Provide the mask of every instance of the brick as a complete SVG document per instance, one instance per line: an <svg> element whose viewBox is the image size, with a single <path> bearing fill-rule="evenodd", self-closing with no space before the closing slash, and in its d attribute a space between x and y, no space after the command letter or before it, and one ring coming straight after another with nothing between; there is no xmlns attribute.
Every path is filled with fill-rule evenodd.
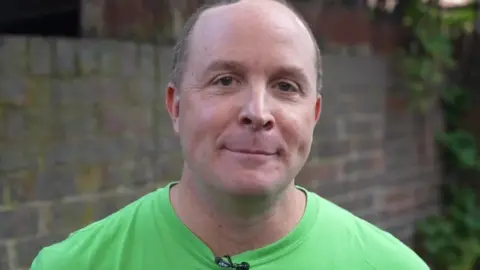
<svg viewBox="0 0 480 270"><path fill-rule="evenodd" d="M54 59L54 67L56 74L63 76L73 76L76 72L77 63L76 62L76 51L77 41L75 40L58 39L56 41Z"/></svg>
<svg viewBox="0 0 480 270"><path fill-rule="evenodd" d="M357 191L352 191L348 192L344 195L341 195L331 199L336 203L342 207L354 213L354 214L360 212L370 209L374 208L375 198L375 188L370 190L362 191L361 192Z"/></svg>
<svg viewBox="0 0 480 270"><path fill-rule="evenodd" d="M27 68L27 61L28 57L27 50L27 39L23 37L13 37L10 36L6 37L0 37L0 75L4 75L8 77L12 76L17 76L26 72Z"/></svg>
<svg viewBox="0 0 480 270"><path fill-rule="evenodd" d="M319 157L326 158L345 156L349 154L351 150L349 142L344 140L337 141L335 140L327 140L329 141L318 140L316 144L315 151Z"/></svg>
<svg viewBox="0 0 480 270"><path fill-rule="evenodd" d="M9 142L25 141L28 135L26 115L25 116L25 111L18 108L10 108L5 110L5 116L6 138Z"/></svg>
<svg viewBox="0 0 480 270"><path fill-rule="evenodd" d="M27 85L26 81L24 77L11 77L9 78L0 78L0 104L3 103L10 104L18 106L25 105L27 101Z"/></svg>
<svg viewBox="0 0 480 270"><path fill-rule="evenodd" d="M417 167L418 163L418 157L416 152L415 141L408 138L404 138L401 140L395 141L391 141L387 144L385 148L386 160L386 169L390 171L397 170L402 170Z"/></svg>
<svg viewBox="0 0 480 270"><path fill-rule="evenodd" d="M384 163L384 156L382 151L375 151L370 153L364 153L357 157L351 158L345 163L344 170L347 173L370 172L382 172L385 166Z"/></svg>
<svg viewBox="0 0 480 270"><path fill-rule="evenodd" d="M158 181L166 182L177 181L180 179L183 165L183 158L181 154L178 150L176 153L166 154L167 155L162 155L162 159L156 161L154 167L158 166L157 170Z"/></svg>
<svg viewBox="0 0 480 270"><path fill-rule="evenodd" d="M35 164L35 150L25 146L23 143L17 144L12 143L0 142L0 171L6 171L4 172L14 171L20 169L24 169Z"/></svg>
<svg viewBox="0 0 480 270"><path fill-rule="evenodd" d="M315 131L315 138L317 139L334 141L342 137L342 130L341 124L342 126L342 120L339 119L335 120L326 120L328 119L323 120L321 119L317 126L316 130Z"/></svg>
<svg viewBox="0 0 480 270"><path fill-rule="evenodd" d="M350 148L353 151L359 152L377 150L382 149L384 145L384 141L381 139L374 138L370 137L362 137L360 138L351 138L349 141Z"/></svg>
<svg viewBox="0 0 480 270"><path fill-rule="evenodd" d="M130 134L134 136L142 137L142 138L146 137L150 135L153 120L152 117L151 108L148 106L129 106L122 109L125 111L121 112L125 115L124 118L129 125L127 126Z"/></svg>
<svg viewBox="0 0 480 270"><path fill-rule="evenodd" d="M120 103L110 103L110 104L101 102L98 106L98 120L100 124L100 129L103 134L115 135L122 134L128 129L128 125L126 119L122 116L125 115L124 110L125 106Z"/></svg>
<svg viewBox="0 0 480 270"><path fill-rule="evenodd" d="M120 186L140 186L146 183L149 179L145 177L136 177L135 172L137 164L137 160L132 160L125 158L126 159L115 161L113 162L106 167L105 176L105 188L109 189Z"/></svg>
<svg viewBox="0 0 480 270"><path fill-rule="evenodd" d="M53 116L55 113L54 109L50 106L43 109L38 109L30 108L25 111L27 122L28 141L32 144L44 149L48 147L48 144L52 141L55 134L53 130L54 125L54 121Z"/></svg>
<svg viewBox="0 0 480 270"><path fill-rule="evenodd" d="M3 244L0 244L0 269L5 270L10 270L10 267L8 253L7 246Z"/></svg>
<svg viewBox="0 0 480 270"><path fill-rule="evenodd" d="M428 184L419 184L415 189L413 193L414 199L415 197L416 204L418 208L427 208L433 205L438 205L438 203L442 200L441 195L439 191L441 188L440 181L430 181L426 183Z"/></svg>
<svg viewBox="0 0 480 270"><path fill-rule="evenodd" d="M152 78L154 77L157 71L156 66L157 66L156 62L155 62L157 58L156 56L156 52L155 48L151 45L141 45L140 48L139 52L140 74L139 74L141 77Z"/></svg>
<svg viewBox="0 0 480 270"><path fill-rule="evenodd" d="M157 150L154 138L153 139L153 136L145 138L144 139L137 143L137 154L141 156L150 156L148 157L156 156L157 152ZM180 149L180 147L177 147L177 149Z"/></svg>
<svg viewBox="0 0 480 270"><path fill-rule="evenodd" d="M96 131L97 127L97 120L95 116L95 111L93 105L88 107L73 106L70 108L62 110L62 114L58 115L57 121L58 127L67 140L71 140L88 137L89 138L93 137Z"/></svg>
<svg viewBox="0 0 480 270"><path fill-rule="evenodd" d="M38 176L36 184L36 195L39 200L57 200L69 195L72 195L77 193L75 182L76 174L76 169L72 166L50 166L38 172Z"/></svg>
<svg viewBox="0 0 480 270"><path fill-rule="evenodd" d="M180 145L178 138L173 135L173 132L171 128L165 129L167 128L163 128L162 132L160 134L163 136L159 139L158 146L159 150L163 153L165 153L165 156L173 155L177 155L179 153ZM165 125L167 125L165 123L171 124L168 122L166 122L158 126L160 127L160 128Z"/></svg>
<svg viewBox="0 0 480 270"><path fill-rule="evenodd" d="M113 161L117 159L121 156L123 152L121 139L117 138L99 137L95 137L95 138L79 140L75 142L77 147L84 149L81 151L77 151L77 160L78 164L89 165L89 164L106 163Z"/></svg>
<svg viewBox="0 0 480 270"><path fill-rule="evenodd" d="M46 151L45 156L45 164L49 166L57 165L70 164L77 162L78 158L78 152L79 150L77 144L72 140L65 141L56 141L49 145L49 147Z"/></svg>
<svg viewBox="0 0 480 270"><path fill-rule="evenodd" d="M36 181L35 176L35 172L32 170L21 170L17 171L8 173L4 173L0 175L0 205L3 205L9 207L22 203L35 198Z"/></svg>
<svg viewBox="0 0 480 270"><path fill-rule="evenodd" d="M167 88L166 87L170 80L170 77L173 59L173 52L172 48L166 47L159 47L157 52L158 58L158 76L159 74L158 82L160 86L161 89Z"/></svg>
<svg viewBox="0 0 480 270"><path fill-rule="evenodd" d="M98 101L98 93L100 86L100 79L96 76L86 76L88 77L76 78L71 81L71 89L68 89L72 92L72 96L74 97L76 105L88 106L92 106L96 102Z"/></svg>
<svg viewBox="0 0 480 270"><path fill-rule="evenodd" d="M321 118L320 122L325 120L325 118L344 116L344 117L356 112L355 109L355 101L351 99L337 99L330 102L324 102L322 106L322 111ZM327 95L324 100L330 100L327 93Z"/></svg>
<svg viewBox="0 0 480 270"><path fill-rule="evenodd" d="M153 122L151 108L147 106L128 106L121 104L111 103L113 104L102 104L98 106L100 128L105 134L131 134L131 135L144 137L150 135L151 127Z"/></svg>
<svg viewBox="0 0 480 270"><path fill-rule="evenodd" d="M53 60L52 51L52 42L50 39L42 38L31 38L29 44L29 55L30 71L35 75L46 75L51 74L52 70L52 58Z"/></svg>
<svg viewBox="0 0 480 270"><path fill-rule="evenodd" d="M321 196L330 200L330 199L335 198L344 194L348 191L348 187L346 182L344 181L335 181L331 182L330 181L326 182L322 182L318 183L316 188L312 188L312 191L315 192Z"/></svg>
<svg viewBox="0 0 480 270"><path fill-rule="evenodd" d="M17 256L17 266L28 269L36 256L37 256L41 249L48 246L61 241L69 235L58 233L55 233L47 235L21 240L20 240L14 245Z"/></svg>
<svg viewBox="0 0 480 270"><path fill-rule="evenodd" d="M357 97L357 101L353 104L353 111L358 114L371 114L380 116L383 111L384 105L383 100L379 100L376 98L369 98L369 99L362 97ZM382 94L377 94L373 96L382 98Z"/></svg>
<svg viewBox="0 0 480 270"><path fill-rule="evenodd" d="M47 225L48 230L63 233L69 233L86 226L113 213L135 199L137 197L133 197L129 194L118 194L114 195L109 195L97 200L89 199L81 201L64 202L55 204L51 208Z"/></svg>
<svg viewBox="0 0 480 270"><path fill-rule="evenodd" d="M398 186L400 187L391 187L387 189L382 192L382 198L381 200L382 204L382 208L387 212L387 217L400 216L407 214L415 209L415 198L413 195L413 190L411 186L402 186L404 187Z"/></svg>
<svg viewBox="0 0 480 270"><path fill-rule="evenodd" d="M360 174L358 173L353 175L351 174L346 176L345 183L346 181L346 186L347 190L352 191L361 190L365 190L371 187L379 187L383 185L384 183L384 173L382 172L372 172L374 173L369 172L369 173Z"/></svg>
<svg viewBox="0 0 480 270"><path fill-rule="evenodd" d="M104 167L101 165L83 165L78 168L78 172L76 178L76 186L78 191L83 194L88 193L92 193L100 191L103 184L104 176Z"/></svg>
<svg viewBox="0 0 480 270"><path fill-rule="evenodd" d="M104 77L99 79L97 83L98 83L98 101L101 105L113 103L118 102L124 102L124 95L125 93L124 88L129 85L125 85L124 81L114 78L108 77Z"/></svg>
<svg viewBox="0 0 480 270"><path fill-rule="evenodd" d="M114 76L119 74L119 70L121 61L119 55L118 42L112 41L102 41L101 48L101 73L105 75Z"/></svg>
<svg viewBox="0 0 480 270"><path fill-rule="evenodd" d="M363 119L347 119L345 122L345 127L346 131L345 131L348 135L352 137L355 136L363 136L368 137L375 136L375 134L382 133L383 129L382 128L382 123L377 120L378 119L372 119L367 118Z"/></svg>
<svg viewBox="0 0 480 270"><path fill-rule="evenodd" d="M74 85L72 80L69 80L57 79L52 81L52 104L56 106L67 105L71 105L76 103L76 99Z"/></svg>
<svg viewBox="0 0 480 270"><path fill-rule="evenodd" d="M84 165L91 165L99 163L109 159L105 159L105 151L110 145L103 145L101 141L96 138L92 136L86 136L81 136L71 141L70 145L72 152L71 156L75 163L75 164L83 166Z"/></svg>
<svg viewBox="0 0 480 270"><path fill-rule="evenodd" d="M43 109L47 109L51 103L51 87L52 87L50 78L45 76L30 76L25 79L25 83L27 88L27 101L28 109L37 109L35 110Z"/></svg>
<svg viewBox="0 0 480 270"><path fill-rule="evenodd" d="M341 171L341 163L337 160L328 160L330 161L317 162L313 161L306 164L299 173L296 178L297 183L308 186L308 187L315 188L321 184L330 183L339 180Z"/></svg>
<svg viewBox="0 0 480 270"><path fill-rule="evenodd" d="M93 74L100 71L100 48L99 43L91 40L82 40L78 45L78 51L79 65L80 71L82 75L88 75Z"/></svg>
<svg viewBox="0 0 480 270"><path fill-rule="evenodd" d="M0 240L20 238L24 237L33 236L38 232L38 212L35 208L23 206L21 206L13 209L0 211L0 220L3 222L0 222Z"/></svg>
<svg viewBox="0 0 480 270"><path fill-rule="evenodd" d="M370 81L358 83L351 82L347 78L345 81L338 85L339 90L339 96L346 98L350 98L358 103L368 104L375 105L373 106L379 109L375 112L382 112L384 103L385 94L384 85L378 81Z"/></svg>
<svg viewBox="0 0 480 270"><path fill-rule="evenodd" d="M6 130L7 128L5 122L6 122L5 117L5 111L6 111L8 107L6 106L1 106L0 104L0 141L2 141L6 139L6 135L7 131Z"/></svg>
<svg viewBox="0 0 480 270"><path fill-rule="evenodd" d="M60 202L53 205L52 206L49 213L46 226L48 231L53 231L63 233L70 233L83 227L95 221L95 214L94 212L98 205L91 202L78 201L74 202Z"/></svg>
<svg viewBox="0 0 480 270"><path fill-rule="evenodd" d="M129 104L134 105L138 105L153 104L154 96L156 91L161 92L157 88L154 81L150 79L136 79L127 82L128 86L126 89L126 98Z"/></svg>
<svg viewBox="0 0 480 270"><path fill-rule="evenodd" d="M138 66L139 66L137 57L138 55L138 48L136 44L132 42L123 42L118 45L118 49L119 55L123 55L120 59L120 75L123 77L130 77L136 75L138 72Z"/></svg>
<svg viewBox="0 0 480 270"><path fill-rule="evenodd" d="M133 180L134 178L136 183L145 183L152 182L154 178L153 172L153 162L147 155L136 160L136 162L135 166L133 170Z"/></svg>

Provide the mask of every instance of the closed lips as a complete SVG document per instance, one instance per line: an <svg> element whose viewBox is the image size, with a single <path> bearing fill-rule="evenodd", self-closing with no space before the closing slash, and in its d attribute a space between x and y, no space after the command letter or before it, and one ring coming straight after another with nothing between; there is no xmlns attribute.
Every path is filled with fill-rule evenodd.
<svg viewBox="0 0 480 270"><path fill-rule="evenodd" d="M245 154L258 155L273 155L277 153L272 151L268 151L257 149L250 149L232 148L226 148L228 151Z"/></svg>

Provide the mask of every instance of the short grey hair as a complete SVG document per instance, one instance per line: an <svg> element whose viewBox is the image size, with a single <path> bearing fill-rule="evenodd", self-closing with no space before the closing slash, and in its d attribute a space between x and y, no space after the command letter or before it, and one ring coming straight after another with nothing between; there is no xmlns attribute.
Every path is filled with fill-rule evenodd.
<svg viewBox="0 0 480 270"><path fill-rule="evenodd" d="M207 10L213 8L236 3L242 0L220 0L213 4L208 4L204 5L198 9L188 19L177 39L174 47L173 56L173 62L171 72L171 81L175 86L180 87L182 82L185 70L185 66L188 59L189 51L189 42L195 25L202 14ZM293 6L284 0L271 0L282 4L291 10L303 23L309 32L315 47L316 52L315 59L315 65L317 76L317 92L320 93L322 86L322 82L323 74L321 60L321 55L319 47L315 37L310 27L301 14L299 14Z"/></svg>

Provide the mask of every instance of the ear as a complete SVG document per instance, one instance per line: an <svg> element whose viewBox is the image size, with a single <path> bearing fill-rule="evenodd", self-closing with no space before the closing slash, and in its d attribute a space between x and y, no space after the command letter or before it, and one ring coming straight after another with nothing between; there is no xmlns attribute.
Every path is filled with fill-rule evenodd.
<svg viewBox="0 0 480 270"><path fill-rule="evenodd" d="M319 122L318 121L320 118L321 113L322 109L322 96L319 94L317 94L315 105L315 122Z"/></svg>
<svg viewBox="0 0 480 270"><path fill-rule="evenodd" d="M166 105L166 107L172 121L173 127L174 130L177 135L179 131L178 119L179 117L180 103L179 105L180 95L179 91L176 87L176 86L171 83L169 83L167 87L165 99Z"/></svg>

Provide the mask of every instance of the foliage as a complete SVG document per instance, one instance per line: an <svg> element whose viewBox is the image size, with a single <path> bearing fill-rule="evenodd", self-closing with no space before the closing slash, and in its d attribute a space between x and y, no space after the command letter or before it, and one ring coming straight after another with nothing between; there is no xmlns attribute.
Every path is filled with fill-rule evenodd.
<svg viewBox="0 0 480 270"><path fill-rule="evenodd" d="M409 44L408 48L401 54L400 63L406 73L408 88L411 92L412 96L412 106L417 109L423 112L428 111L435 103L439 98L451 102L455 100L462 92L456 85L452 86L448 80L449 71L456 67L456 62L454 56L454 48L453 39L464 33L471 32L473 28L474 14L474 10L470 8L451 10L445 10L435 7L430 3L419 0L414 0L407 10L404 20L405 25L410 27L413 33L414 38Z"/></svg>
<svg viewBox="0 0 480 270"><path fill-rule="evenodd" d="M438 134L438 141L444 152L445 160L453 173L469 171L480 171L480 155L475 137L467 131L461 128L463 114L469 109L468 91L464 87L461 78L461 67L455 53L455 39L470 35L473 30L475 11L471 6L448 10L442 9L433 3L420 0L412 0L410 5L407 9L404 22L411 30L414 38L410 41L406 50L401 53L400 63L406 78L407 86L410 92L412 108L425 113L440 102L443 104L446 125L447 129ZM431 217L421 223L419 229L422 245L430 262L441 269L452 270L465 270L473 269L476 262L480 257L480 210L474 191L469 188L460 188L458 179L456 185L451 186L447 193L450 199L446 201L446 210L443 214Z"/></svg>
<svg viewBox="0 0 480 270"><path fill-rule="evenodd" d="M449 190L449 203L444 215L432 216L419 225L419 231L424 240L423 246L428 254L429 259L433 259L433 263L443 269L450 270L469 270L474 268L480 255L480 210L475 192L468 188L461 188L454 184Z"/></svg>

